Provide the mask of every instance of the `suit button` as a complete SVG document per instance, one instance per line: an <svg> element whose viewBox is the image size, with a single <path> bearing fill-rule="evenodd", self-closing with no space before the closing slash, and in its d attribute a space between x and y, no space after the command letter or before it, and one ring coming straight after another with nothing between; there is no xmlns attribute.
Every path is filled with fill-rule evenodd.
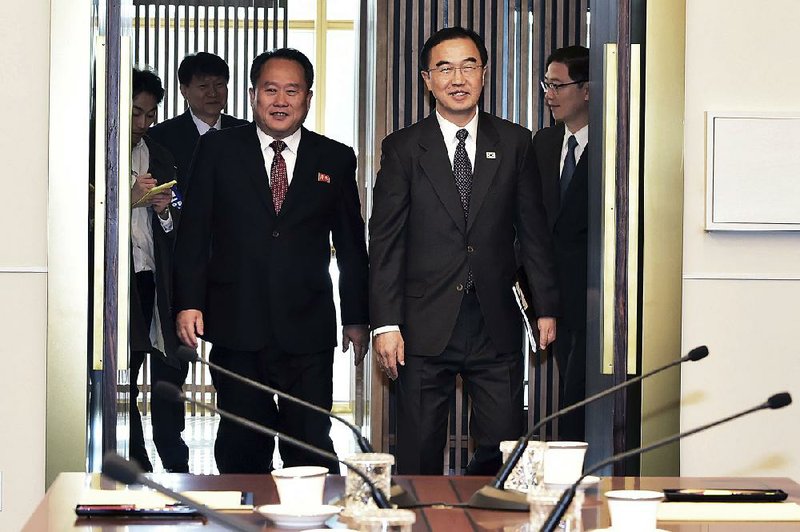
<svg viewBox="0 0 800 532"><path fill-rule="evenodd" d="M276 230L272 232L272 236L275 238L279 237L280 234L279 231Z"/></svg>
<svg viewBox="0 0 800 532"><path fill-rule="evenodd" d="M456 287L456 290L460 292L461 290L462 292L464 288L462 284L458 284Z"/></svg>
<svg viewBox="0 0 800 532"><path fill-rule="evenodd" d="M474 248L471 246L467 246L467 248L466 248L468 253L472 253L474 252Z"/></svg>

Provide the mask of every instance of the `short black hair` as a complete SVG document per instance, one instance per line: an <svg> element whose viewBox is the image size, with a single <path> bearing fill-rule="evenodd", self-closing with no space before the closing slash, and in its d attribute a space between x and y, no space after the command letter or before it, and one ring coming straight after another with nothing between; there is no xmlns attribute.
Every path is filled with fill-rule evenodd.
<svg viewBox="0 0 800 532"><path fill-rule="evenodd" d="M583 46L575 45L561 48L552 52L547 59L546 63L546 67L555 62L563 64L567 67L570 78L574 81L589 81L590 77L589 58L589 49Z"/></svg>
<svg viewBox="0 0 800 532"><path fill-rule="evenodd" d="M480 58L483 66L488 65L488 53L483 40L477 33L470 29L464 28L460 26L455 26L441 29L434 33L425 43L420 53L419 64L421 70L428 70L430 67L429 62L432 48L445 41L464 38L472 40L478 49L480 54Z"/></svg>
<svg viewBox="0 0 800 532"><path fill-rule="evenodd" d="M223 77L227 83L230 77L230 72L227 63L220 57L214 54L206 52L199 52L184 57L178 69L178 78L181 85L189 85L194 77L206 75Z"/></svg>
<svg viewBox="0 0 800 532"><path fill-rule="evenodd" d="M311 90L314 79L314 71L312 63L305 54L293 48L279 48L262 53L253 60L250 71L250 77L251 85L255 88L262 70L264 64L271 59L284 59L297 62L303 68L305 80L307 85L307 90Z"/></svg>
<svg viewBox="0 0 800 532"><path fill-rule="evenodd" d="M132 73L132 97L134 98L139 94L144 92L150 94L156 99L157 103L161 103L165 92L162 85L162 81L156 73L148 69L141 69L134 67Z"/></svg>

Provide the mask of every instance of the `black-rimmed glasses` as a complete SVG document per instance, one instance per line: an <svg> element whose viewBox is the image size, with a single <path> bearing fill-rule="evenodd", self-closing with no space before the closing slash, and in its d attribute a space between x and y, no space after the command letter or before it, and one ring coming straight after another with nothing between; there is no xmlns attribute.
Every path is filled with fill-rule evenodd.
<svg viewBox="0 0 800 532"><path fill-rule="evenodd" d="M557 94L560 88L568 86L583 83L584 83L588 80L580 80L571 82L567 83L556 83L544 81L540 81L540 86L544 93L551 89Z"/></svg>

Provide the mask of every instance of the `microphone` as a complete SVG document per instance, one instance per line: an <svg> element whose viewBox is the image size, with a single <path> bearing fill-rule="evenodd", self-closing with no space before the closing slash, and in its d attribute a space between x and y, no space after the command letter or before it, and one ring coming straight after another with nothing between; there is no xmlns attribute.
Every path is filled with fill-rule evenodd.
<svg viewBox="0 0 800 532"><path fill-rule="evenodd" d="M525 493L504 490L503 486L521 457L528 442L540 428L554 419L566 414L633 384L688 361L697 361L703 359L710 353L706 346L698 346L681 358L649 372L629 379L560 410L543 418L521 437L491 483L483 487L474 493L470 499L468 505L477 508L520 511L528 511L529 507Z"/></svg>
<svg viewBox="0 0 800 532"><path fill-rule="evenodd" d="M102 463L102 474L116 481L126 485L141 484L180 502L184 505L197 510L211 521L215 521L229 529L242 532L259 532L262 528L244 521L234 516L225 514L193 500L158 483L146 477L140 467L118 455L114 451L110 451L104 455Z"/></svg>
<svg viewBox="0 0 800 532"><path fill-rule="evenodd" d="M676 435L670 436L648 445L620 453L589 467L585 473L563 493L550 515L539 532L551 532L557 527L575 495L580 482L586 477L608 465L649 451L683 438L706 430L744 416L754 412L766 409L780 409L792 403L791 394L783 392L771 396L766 402L716 421Z"/></svg>
<svg viewBox="0 0 800 532"><path fill-rule="evenodd" d="M277 389L253 380L199 357L195 351L188 347L181 345L176 351L176 356L180 359L186 362L197 362L217 371L222 374L265 392L276 395L286 400L335 419L349 428L353 434L358 445L362 452L367 453L373 453L374 451L369 441L365 438L357 427L342 417L335 414L314 404Z"/></svg>
<svg viewBox="0 0 800 532"><path fill-rule="evenodd" d="M314 404L277 389L253 380L199 357L195 350L180 344L175 353L178 358L188 363L197 362L233 379L270 394L276 395L286 400L335 419L350 429L359 448L364 453L371 453L375 452L368 439L363 435L358 427L344 418ZM390 495L390 501L402 508L409 507L419 504L417 500L400 486L393 483Z"/></svg>
<svg viewBox="0 0 800 532"><path fill-rule="evenodd" d="M386 496L361 469L347 461L339 459L337 455L323 450L294 438L217 407L185 396L179 388L172 384L162 381L154 386L153 391L164 399L179 402L187 402L211 411L227 419L270 437L275 437L312 454L342 463L364 480L370 488L374 500L377 506L382 509L392 508Z"/></svg>

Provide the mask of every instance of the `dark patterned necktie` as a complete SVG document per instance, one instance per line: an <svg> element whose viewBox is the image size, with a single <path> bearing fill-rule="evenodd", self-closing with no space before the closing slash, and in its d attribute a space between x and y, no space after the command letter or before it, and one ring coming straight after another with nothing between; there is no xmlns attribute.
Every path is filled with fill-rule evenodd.
<svg viewBox="0 0 800 532"><path fill-rule="evenodd" d="M567 153L565 158L560 180L560 194L562 199L563 199L571 181L573 175L576 168L575 149L578 144L574 135L572 135L568 138L567 147Z"/></svg>
<svg viewBox="0 0 800 532"><path fill-rule="evenodd" d="M281 153L286 148L286 144L283 141L275 140L270 145L274 152L270 173L270 185L276 214L279 213L288 189L288 180L286 163Z"/></svg>
<svg viewBox="0 0 800 532"><path fill-rule="evenodd" d="M453 167L454 178L458 189L464 212L465 220L468 216L473 176L471 163L465 147L465 141L468 135L468 131L464 129L460 129L456 134L458 141L454 156Z"/></svg>
<svg viewBox="0 0 800 532"><path fill-rule="evenodd" d="M454 156L453 165L453 173L464 211L465 221L468 217L473 178L472 166L465 145L465 141L468 135L468 130L461 129L455 134L458 141ZM475 286L471 268L468 271L466 283L466 289L470 290Z"/></svg>

